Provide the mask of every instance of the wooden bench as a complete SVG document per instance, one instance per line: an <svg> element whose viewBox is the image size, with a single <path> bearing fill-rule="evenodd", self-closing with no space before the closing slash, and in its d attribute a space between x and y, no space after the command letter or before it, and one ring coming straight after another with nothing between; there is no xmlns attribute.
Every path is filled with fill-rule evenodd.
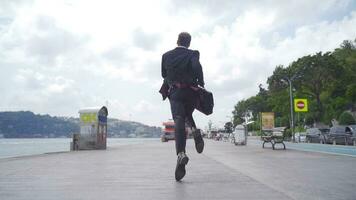
<svg viewBox="0 0 356 200"><path fill-rule="evenodd" d="M261 140L263 141L262 148L264 148L265 143L271 143L273 151L274 149L275 151L275 145L277 144L281 144L283 145L283 149L286 149L286 147L284 143L284 126L283 129L281 128L269 130L262 130L261 135Z"/></svg>

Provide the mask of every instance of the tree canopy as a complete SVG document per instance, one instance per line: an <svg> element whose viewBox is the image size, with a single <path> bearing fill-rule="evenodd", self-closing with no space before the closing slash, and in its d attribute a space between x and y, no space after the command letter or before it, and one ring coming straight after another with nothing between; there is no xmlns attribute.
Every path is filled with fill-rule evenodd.
<svg viewBox="0 0 356 200"><path fill-rule="evenodd" d="M308 99L309 112L296 114L296 124L305 125L309 125L320 122L331 125L331 119L339 119L340 115L345 111L351 111L351 113L356 111L356 41L344 40L340 46L332 52L318 52L314 54L304 56L292 62L289 66L278 65L271 76L267 80L267 89L260 87L259 93L254 96L238 101L232 112L234 125L241 124L244 120L244 114L250 110L253 115L253 119L258 122L258 117L260 112L275 112L275 126L289 126L290 118L289 83L292 82L293 98L303 98ZM254 128L259 128L255 124Z"/></svg>

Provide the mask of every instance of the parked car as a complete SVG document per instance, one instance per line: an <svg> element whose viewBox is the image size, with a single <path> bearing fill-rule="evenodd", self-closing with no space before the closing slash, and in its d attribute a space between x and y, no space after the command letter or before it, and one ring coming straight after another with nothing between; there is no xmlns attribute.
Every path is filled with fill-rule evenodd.
<svg viewBox="0 0 356 200"><path fill-rule="evenodd" d="M324 139L323 134L325 134L327 130L327 129L312 128L308 128L306 131L305 142L310 143L323 143L323 137Z"/></svg>
<svg viewBox="0 0 356 200"><path fill-rule="evenodd" d="M351 137L350 135L346 133L346 126L332 126L329 133L324 135L323 140L324 143L331 144L346 144L346 146L351 139Z"/></svg>
<svg viewBox="0 0 356 200"><path fill-rule="evenodd" d="M350 136L349 144L351 144L355 146L356 146L356 125L349 125L345 127L345 131L347 135L348 133Z"/></svg>
<svg viewBox="0 0 356 200"><path fill-rule="evenodd" d="M349 125L345 127L345 132L348 134L353 135L351 136L356 137L356 125Z"/></svg>
<svg viewBox="0 0 356 200"><path fill-rule="evenodd" d="M295 134L295 138L296 142L306 142L306 132L296 132Z"/></svg>

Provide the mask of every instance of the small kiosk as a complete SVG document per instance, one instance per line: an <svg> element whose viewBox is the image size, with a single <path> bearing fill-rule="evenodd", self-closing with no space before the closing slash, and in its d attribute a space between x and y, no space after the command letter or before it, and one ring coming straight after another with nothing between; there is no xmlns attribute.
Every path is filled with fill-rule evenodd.
<svg viewBox="0 0 356 200"><path fill-rule="evenodd" d="M247 143L247 125L237 125L235 128L235 129L233 133L233 143L236 145L240 144L241 145L246 145Z"/></svg>
<svg viewBox="0 0 356 200"><path fill-rule="evenodd" d="M73 141L71 144L71 150L81 150L102 149L106 149L107 145L107 120L108 112L107 108L104 106L100 108L87 108L79 110L80 118L80 134L73 134Z"/></svg>

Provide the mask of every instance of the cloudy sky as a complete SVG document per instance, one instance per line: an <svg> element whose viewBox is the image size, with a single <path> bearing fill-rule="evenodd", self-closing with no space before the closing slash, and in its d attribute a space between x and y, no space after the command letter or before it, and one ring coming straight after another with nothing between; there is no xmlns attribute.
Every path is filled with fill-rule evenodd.
<svg viewBox="0 0 356 200"><path fill-rule="evenodd" d="M44 0L0 0L0 111L30 110L36 113L63 116L77 116L80 108L108 104L110 117L141 122L151 125L160 126L162 121L171 118L168 101L163 102L158 92L161 83L160 68L161 55L176 46L177 34L182 31L191 32L192 38L191 48L199 50L207 88L214 93L216 105L214 114L208 117L195 111L195 117L199 126L204 127L210 118L217 126L230 118L234 104L238 101L256 94L260 83L266 86L267 77L271 75L275 66L280 64L287 65L299 57L319 51L330 51L338 47L344 39L356 39L356 0L265 0L255 1L233 0L161 0L139 1L103 0L99 1L75 0L52 1Z"/></svg>

